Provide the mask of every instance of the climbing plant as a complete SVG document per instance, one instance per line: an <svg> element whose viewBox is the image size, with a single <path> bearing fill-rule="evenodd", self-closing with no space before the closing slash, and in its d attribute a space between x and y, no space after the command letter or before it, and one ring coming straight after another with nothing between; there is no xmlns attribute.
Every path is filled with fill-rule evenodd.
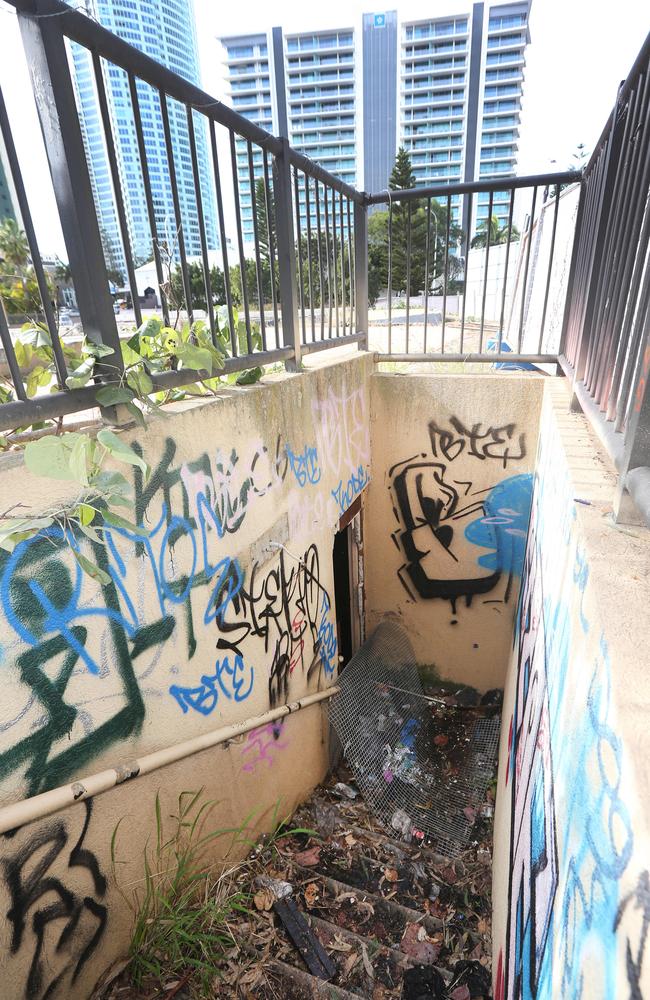
<svg viewBox="0 0 650 1000"><path fill-rule="evenodd" d="M121 347L122 365L112 363L114 350L85 339L78 351L62 341L62 349L69 373L65 387L71 390L83 388L101 375L102 383L96 394L97 402L104 407L122 405L139 424L145 426L145 416L169 402L192 396L214 394L223 383L252 384L262 376L261 366L235 374L223 375L224 362L231 353L230 327L225 306L218 311L214 341L209 327L203 320L182 324L179 329L166 326L159 317L146 320ZM96 433L84 431L64 431L61 419L57 423L45 422L15 429L14 435L0 436L0 449L21 444L16 432L47 433L24 444L25 465L34 475L76 483L80 488L73 501L51 507L37 517L14 516L22 504L18 503L0 516L0 547L10 551L20 542L40 532L55 530L71 549L82 570L101 583L109 581L105 573L78 550L82 535L101 544L105 527L122 527L138 534L142 530L112 508L133 509L132 488L122 472L103 468L107 457L140 468L146 481L151 471L145 460L107 426ZM24 375L25 391L31 399L41 390L57 391L63 388L59 383L49 330L37 323L25 324L14 344L17 362ZM188 371L188 384L179 388L158 390L153 379L166 371ZM246 327L233 310L233 319L239 355L248 353ZM14 399L13 385L7 376L0 376L0 404ZM263 345L258 329L252 329L252 345L257 350ZM197 373L206 374L197 380Z"/></svg>

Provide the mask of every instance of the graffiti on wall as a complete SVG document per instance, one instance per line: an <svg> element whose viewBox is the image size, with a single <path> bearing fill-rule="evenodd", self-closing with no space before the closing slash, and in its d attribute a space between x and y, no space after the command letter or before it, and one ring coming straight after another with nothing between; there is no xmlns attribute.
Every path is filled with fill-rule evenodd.
<svg viewBox="0 0 650 1000"><path fill-rule="evenodd" d="M589 578L589 566L574 529L575 514L561 473L542 455L526 552L515 637L517 671L513 714L510 726L505 794L509 795L511 812L507 937L497 963L495 1000L552 1000L555 996L608 998L623 995L641 1000L639 987L650 915L646 872L640 872L634 891L623 894L621 887L630 870L634 851L634 830L623 792L623 746L612 717L609 653L603 637L600 641L586 610L585 594ZM622 964L616 938L625 919L626 946Z"/></svg>
<svg viewBox="0 0 650 1000"><path fill-rule="evenodd" d="M73 984L95 952L106 930L108 912L105 902L107 882L97 858L86 842L93 806L92 800L87 800L78 807L85 817L77 840L72 839L69 827L73 813L65 818L56 818L28 828L28 837L18 846L12 846L10 838L4 838L8 848L1 863L11 906L5 914L11 933L10 954L17 955L27 954L28 969L25 993L26 1000L43 1000L54 995L65 983Z"/></svg>
<svg viewBox="0 0 650 1000"><path fill-rule="evenodd" d="M391 537L405 560L398 570L398 577L411 599L444 599L450 601L454 614L458 598L464 598L468 606L476 596L490 594L493 601L510 601L514 579L521 575L532 492L532 475L524 474L502 477L508 463L526 456L525 434L518 434L514 424L486 428L480 423L467 428L456 418L451 418L449 428L441 428L433 419L429 425L430 451L414 455L394 465L389 471L389 488L393 511L399 527ZM471 476L472 462L456 464L461 456L485 463L494 479L493 486L477 488ZM484 482L487 472L481 465L479 475ZM502 591L493 594L499 585Z"/></svg>
<svg viewBox="0 0 650 1000"><path fill-rule="evenodd" d="M235 557L213 554L233 542L257 502L281 489L291 467L291 474L312 482L318 469L316 451L305 448L301 460L277 438L272 448L253 442L242 455L232 448L191 462L177 462L175 441L168 439L159 462L146 485L138 469L134 472L135 530L111 526L104 531L105 544L85 541L94 562L108 575L108 582L98 587L66 553L61 530L53 527L19 544L12 554L0 553L0 588L7 625L4 654L13 654L17 679L7 699L0 726L0 780L15 771L24 776L27 794L34 794L67 781L109 747L138 734L145 717L145 698L171 697L183 717L208 716L220 705L245 701L255 689L255 681L268 686L271 705L288 693L290 677L298 666L311 682L334 673L337 661L330 595L321 581L319 554L314 544L303 553L303 563L288 564L284 552L268 566L243 567ZM165 681L155 672L169 639L183 665L182 678ZM214 667L190 677L199 634L214 644ZM251 660L243 644L249 635L263 639L263 656Z"/></svg>
<svg viewBox="0 0 650 1000"><path fill-rule="evenodd" d="M284 731L284 718L259 727L253 730L248 734L242 749L242 754L244 761L242 767L243 771L250 773L255 772L260 765L264 764L271 768L277 759L278 752L288 748L289 742Z"/></svg>

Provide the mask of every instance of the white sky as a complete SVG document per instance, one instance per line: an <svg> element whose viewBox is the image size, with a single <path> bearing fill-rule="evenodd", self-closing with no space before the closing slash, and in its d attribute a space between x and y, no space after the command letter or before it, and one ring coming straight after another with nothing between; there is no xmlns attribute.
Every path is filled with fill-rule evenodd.
<svg viewBox="0 0 650 1000"><path fill-rule="evenodd" d="M650 5L644 0L534 0L530 19L531 43L527 51L518 174L568 168L575 146L582 141L590 149L597 140L614 103L618 84L627 74L650 27ZM330 0L318 10L307 4L297 6L295 0L242 0L225 4L215 0L194 0L204 89L218 97L224 95L222 52L216 36L263 30L280 23L286 31L333 26L342 27L356 23L362 11L395 9L391 6L375 8L358 0ZM49 182L48 172L15 14L0 1L0 82L8 108L41 251L66 256ZM424 17L470 7L450 0L410 0L397 6L401 17Z"/></svg>

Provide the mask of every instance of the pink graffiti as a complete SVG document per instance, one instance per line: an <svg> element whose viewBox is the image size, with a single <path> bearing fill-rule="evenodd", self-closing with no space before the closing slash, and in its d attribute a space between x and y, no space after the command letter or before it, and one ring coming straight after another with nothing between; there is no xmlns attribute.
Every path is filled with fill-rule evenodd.
<svg viewBox="0 0 650 1000"><path fill-rule="evenodd" d="M283 719L257 728L249 733L242 751L243 755L249 755L243 766L243 770L250 773L255 771L260 763L266 761L269 767L273 765L277 751L286 749L288 745L287 740L279 741L283 728Z"/></svg>

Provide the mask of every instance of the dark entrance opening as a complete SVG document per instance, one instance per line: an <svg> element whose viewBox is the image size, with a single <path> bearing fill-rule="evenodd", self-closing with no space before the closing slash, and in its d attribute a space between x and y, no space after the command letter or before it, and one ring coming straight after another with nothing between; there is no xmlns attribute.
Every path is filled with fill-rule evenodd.
<svg viewBox="0 0 650 1000"><path fill-rule="evenodd" d="M335 533L333 553L334 583L339 653L339 672L349 661L353 653L352 642L352 603L350 581L350 545L349 536L350 526L348 525Z"/></svg>

